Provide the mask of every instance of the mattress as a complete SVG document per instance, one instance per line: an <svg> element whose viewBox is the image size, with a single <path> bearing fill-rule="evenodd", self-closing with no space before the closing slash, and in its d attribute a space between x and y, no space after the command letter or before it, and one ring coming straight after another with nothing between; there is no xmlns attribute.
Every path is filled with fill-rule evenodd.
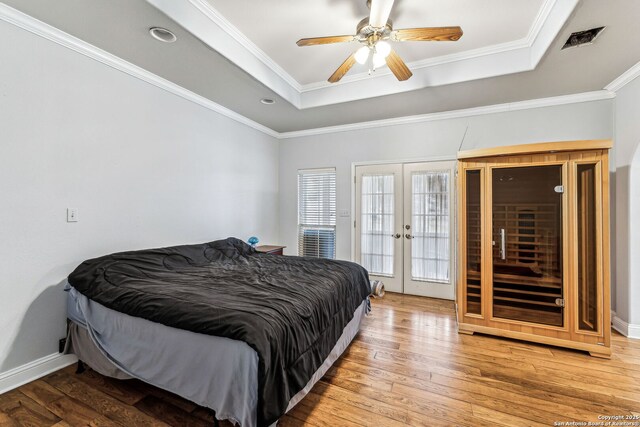
<svg viewBox="0 0 640 427"><path fill-rule="evenodd" d="M359 307L368 301L370 289L367 271L355 263L323 259L277 256L258 253L244 242L233 238L208 243L112 254L83 262L69 277L69 283L80 293L92 301L117 312L184 331L244 342L258 354L258 384L257 425L268 426L284 414L290 401L305 387L330 354Z"/></svg>
<svg viewBox="0 0 640 427"><path fill-rule="evenodd" d="M120 379L136 378L181 396L200 405L213 409L218 420L229 420L245 427L257 426L257 374L258 357L255 351L241 341L189 332L117 312L88 299L68 284L67 312L70 323L67 349L96 371L104 375ZM356 335L367 310L367 305L365 301L356 311L331 352L303 389L288 402L287 411L294 407L311 389L345 350Z"/></svg>

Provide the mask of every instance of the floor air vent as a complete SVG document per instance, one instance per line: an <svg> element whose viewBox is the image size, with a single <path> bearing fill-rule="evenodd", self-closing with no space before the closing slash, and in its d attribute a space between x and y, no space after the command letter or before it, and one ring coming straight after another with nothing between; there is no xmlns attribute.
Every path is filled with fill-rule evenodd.
<svg viewBox="0 0 640 427"><path fill-rule="evenodd" d="M596 38L605 28L604 26L599 27L583 31L575 32L571 34L561 49L564 49L581 46L583 45L592 44Z"/></svg>

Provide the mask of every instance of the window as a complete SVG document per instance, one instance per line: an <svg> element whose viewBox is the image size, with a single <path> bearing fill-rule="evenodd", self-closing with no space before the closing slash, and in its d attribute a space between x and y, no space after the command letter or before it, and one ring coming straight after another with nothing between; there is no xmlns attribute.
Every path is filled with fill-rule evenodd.
<svg viewBox="0 0 640 427"><path fill-rule="evenodd" d="M335 259L336 213L336 176L335 169L314 169L312 170L299 170L298 175L298 255L303 256Z"/></svg>

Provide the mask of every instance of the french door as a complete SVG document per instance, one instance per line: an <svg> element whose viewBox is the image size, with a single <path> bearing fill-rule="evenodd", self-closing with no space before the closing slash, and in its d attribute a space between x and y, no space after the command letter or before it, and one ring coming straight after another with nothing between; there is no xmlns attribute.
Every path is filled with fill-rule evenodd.
<svg viewBox="0 0 640 427"><path fill-rule="evenodd" d="M454 235L453 212L454 162L423 162L356 166L356 188L355 253L356 261L367 269L372 280L382 280L387 291L447 299L454 299L454 272L453 251Z"/></svg>

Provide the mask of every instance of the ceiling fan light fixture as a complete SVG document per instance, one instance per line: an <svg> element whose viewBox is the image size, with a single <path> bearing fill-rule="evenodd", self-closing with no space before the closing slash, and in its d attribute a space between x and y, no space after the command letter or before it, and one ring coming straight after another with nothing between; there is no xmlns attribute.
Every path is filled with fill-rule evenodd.
<svg viewBox="0 0 640 427"><path fill-rule="evenodd" d="M364 64L367 62L370 52L370 48L367 46L363 46L357 50L355 54L355 58L356 62L360 64Z"/></svg>
<svg viewBox="0 0 640 427"><path fill-rule="evenodd" d="M380 41L375 44L376 54L380 55L384 58L385 58L389 55L391 51L391 47L389 43L385 41Z"/></svg>
<svg viewBox="0 0 640 427"><path fill-rule="evenodd" d="M349 56L327 80L331 83L337 83L349 72L356 63L367 66L370 76L377 68L387 65L398 81L407 81L413 74L401 57L390 45L387 41L395 42L410 41L458 41L464 33L459 26L437 27L423 27L394 30L392 21L388 19L395 0L366 0L370 11L369 16L361 20L356 27L356 34L306 38L300 39L295 43L299 46L308 46L337 43L358 42L363 45Z"/></svg>
<svg viewBox="0 0 640 427"><path fill-rule="evenodd" d="M386 60L384 56L379 53L375 53L373 56L373 66L374 70L383 66L386 64Z"/></svg>

